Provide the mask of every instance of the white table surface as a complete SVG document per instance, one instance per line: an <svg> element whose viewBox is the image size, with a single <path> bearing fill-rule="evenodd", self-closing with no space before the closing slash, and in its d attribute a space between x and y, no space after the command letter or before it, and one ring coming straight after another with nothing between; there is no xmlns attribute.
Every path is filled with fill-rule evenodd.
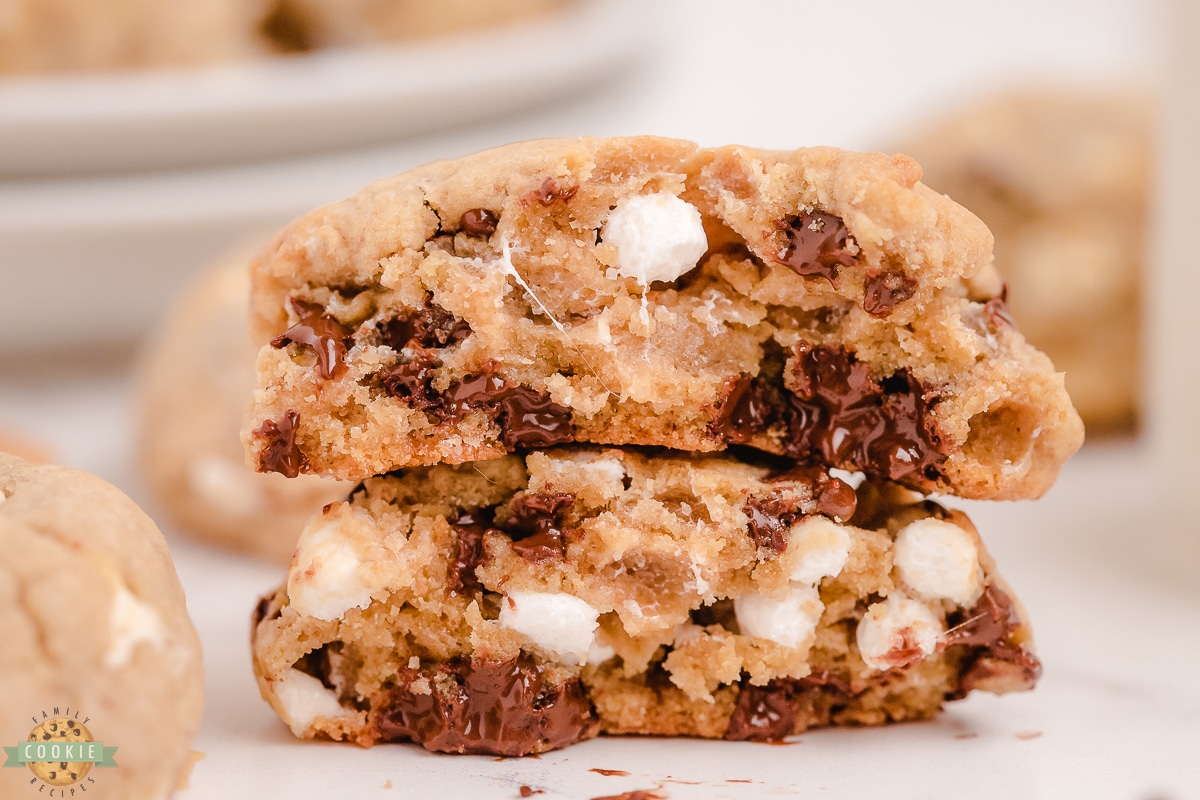
<svg viewBox="0 0 1200 800"><path fill-rule="evenodd" d="M879 729L810 732L788 746L647 739L599 739L535 759L433 756L414 746L359 747L296 742L257 695L248 657L248 616L258 596L283 577L279 569L199 545L165 528L205 650L207 707L196 748L204 753L182 798L517 797L521 784L545 790L545 797L588 798L650 788L669 798L786 796L924 798L1200 798L1200 585L1180 540L1200 530L1171 530L1154 517L1159 490L1151 460L1134 441L1090 445L1068 465L1057 487L1039 503L965 504L1033 619L1046 674L1036 692L1002 697L974 696L952 706L936 721ZM1159 69L1156 16L1134 0L1085 3L1021 0L1000 4L852 2L822 6L764 1L730 4L662 2L661 46L623 79L598 92L531 113L366 152L253 168L268 181L264 193L304 183L306 202L331 199L370 179L430 159L529 136L652 132L688 137L710 145L733 141L779 147L824 143L863 148L898 134L926 114L971 91L1017 78L1154 79ZM142 501L148 500L131 464L127 367L83 356L41 358L36 369L18 358L0 365L0 429L48 442L61 462L98 473ZM165 190L199 180L216 193L221 179L207 174L147 177ZM20 187L0 186L0 202L19 203ZM625 770L629 776L600 776L592 768Z"/></svg>

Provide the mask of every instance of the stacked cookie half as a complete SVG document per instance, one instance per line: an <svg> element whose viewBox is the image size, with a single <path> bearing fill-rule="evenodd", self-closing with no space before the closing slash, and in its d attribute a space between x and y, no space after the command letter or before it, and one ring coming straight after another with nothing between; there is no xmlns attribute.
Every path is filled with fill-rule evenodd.
<svg viewBox="0 0 1200 800"><path fill-rule="evenodd" d="M932 492L995 500L1038 497L1082 441L1081 424L1052 365L1013 328L991 261L991 234L972 214L919 183L920 168L910 159L821 148L776 152L647 138L530 142L430 165L381 183L292 223L253 263L252 321L263 348L243 439L254 467L287 475L316 473L361 483L306 526L284 585L261 601L254 616L254 663L263 695L296 734L372 743L412 739L433 750L511 755L541 752L602 732L772 740L820 725L871 724L925 717L973 689L1001 692L1032 687L1040 671L1026 618L965 515L925 498Z"/></svg>

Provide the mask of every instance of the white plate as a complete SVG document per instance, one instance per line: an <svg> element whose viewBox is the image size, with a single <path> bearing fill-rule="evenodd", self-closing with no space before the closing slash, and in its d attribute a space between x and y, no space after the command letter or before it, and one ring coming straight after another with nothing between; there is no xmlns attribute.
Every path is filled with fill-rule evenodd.
<svg viewBox="0 0 1200 800"><path fill-rule="evenodd" d="M340 49L203 69L0 79L0 178L73 174L194 165L288 155L366 144L508 111L566 92L625 62L649 30L635 0L580 0L551 15L486 31L409 44L359 49Z"/></svg>

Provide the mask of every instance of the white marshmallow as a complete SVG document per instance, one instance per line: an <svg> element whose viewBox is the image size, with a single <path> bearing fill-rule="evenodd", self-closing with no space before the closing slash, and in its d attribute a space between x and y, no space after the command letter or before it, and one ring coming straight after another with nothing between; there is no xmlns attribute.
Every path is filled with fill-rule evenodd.
<svg viewBox="0 0 1200 800"><path fill-rule="evenodd" d="M735 612L741 632L746 635L771 640L785 647L794 648L801 646L813 636L824 609L818 590L813 585L793 585L781 600L756 593L745 594L735 599Z"/></svg>
<svg viewBox="0 0 1200 800"><path fill-rule="evenodd" d="M800 583L815 585L823 578L837 576L844 567L848 558L851 542L850 534L841 526L822 516L812 516L793 526L789 532L790 551L795 553L791 579Z"/></svg>
<svg viewBox="0 0 1200 800"><path fill-rule="evenodd" d="M635 196L624 200L611 211L603 229L603 241L617 248L617 271L621 276L634 278L645 287L654 281L672 281L694 268L708 247L700 213L695 207L669 192L660 192L653 194Z"/></svg>
<svg viewBox="0 0 1200 800"><path fill-rule="evenodd" d="M111 642L105 656L105 666L111 668L123 667L129 663L136 645L143 642L160 649L167 642L167 630L161 618L154 608L138 599L123 585L118 585L114 594L109 618Z"/></svg>
<svg viewBox="0 0 1200 800"><path fill-rule="evenodd" d="M565 663L586 663L598 624L599 612L580 598L562 592L531 592L511 590L501 604L499 619L501 625L523 634L543 649L553 654Z"/></svg>
<svg viewBox="0 0 1200 800"><path fill-rule="evenodd" d="M969 533L953 523L933 518L926 518L911 523L899 532L894 545L894 563L903 581L919 595L927 599L948 599L961 606L971 605L982 595L984 575L979 564L977 548Z"/></svg>
<svg viewBox="0 0 1200 800"><path fill-rule="evenodd" d="M353 540L341 533L341 518L336 518L323 524L305 529L299 540L288 579L288 594L291 607L299 613L324 620L338 620L348 609L367 607L375 587L366 581L368 571L364 569Z"/></svg>
<svg viewBox="0 0 1200 800"><path fill-rule="evenodd" d="M340 705L335 695L322 684L320 680L298 670L289 668L282 678L275 683L275 696L282 707L284 720L296 736L303 736L306 730L319 718L333 720L347 716L347 710Z"/></svg>
<svg viewBox="0 0 1200 800"><path fill-rule="evenodd" d="M258 480L247 466L223 456L209 453L197 456L188 466L186 480L193 491L210 504L232 515L246 515L259 511L263 504L263 499L256 487Z"/></svg>
<svg viewBox="0 0 1200 800"><path fill-rule="evenodd" d="M901 667L922 659L935 650L941 627L936 616L923 604L895 591L884 602L872 604L857 627L856 640L861 656L868 667L877 671Z"/></svg>

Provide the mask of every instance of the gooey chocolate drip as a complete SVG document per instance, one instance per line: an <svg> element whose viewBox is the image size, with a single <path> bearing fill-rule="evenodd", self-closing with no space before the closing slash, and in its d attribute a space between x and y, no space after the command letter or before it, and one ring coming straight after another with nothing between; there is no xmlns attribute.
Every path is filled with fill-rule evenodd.
<svg viewBox="0 0 1200 800"><path fill-rule="evenodd" d="M857 505L857 496L852 486L837 478L831 477L820 467L800 466L771 478L772 482L790 481L806 483L810 486L811 498L806 502L800 498L777 492L764 496L751 496L742 508L749 518L750 533L756 545L782 554L787 548L789 528L801 517L821 514L842 522L852 517Z"/></svg>
<svg viewBox="0 0 1200 800"><path fill-rule="evenodd" d="M942 450L942 438L928 412L937 398L931 398L917 381L904 369L878 382L867 366L842 347L815 346L802 342L795 347L793 391L780 386L781 380L742 377L730 382L712 430L734 444L744 443L774 428L783 428L783 454L802 462L865 472L870 479L895 481L914 488L928 490L940 479L946 455Z"/></svg>
<svg viewBox="0 0 1200 800"><path fill-rule="evenodd" d="M295 441L299 415L295 410L288 410L279 421L266 420L252 433L254 437L265 441L259 455L259 472L277 472L289 478L296 477L309 466L307 458L300 450Z"/></svg>
<svg viewBox="0 0 1200 800"><path fill-rule="evenodd" d="M776 229L782 232L787 243L775 258L801 276L820 276L836 284L839 268L852 266L856 261L856 256L847 248L850 238L844 222L839 217L819 211L789 216L775 223Z"/></svg>
<svg viewBox="0 0 1200 800"><path fill-rule="evenodd" d="M764 686L754 686L744 680L740 688L736 705L725 734L726 740L749 741L778 741L808 728L830 725L834 713L852 699L854 695L847 680L823 670L801 679L774 679Z"/></svg>
<svg viewBox="0 0 1200 800"><path fill-rule="evenodd" d="M993 585L987 587L980 599L973 608L953 614L947 620L949 630L939 643L939 648L967 647L958 690L949 696L954 699L964 696L981 682L1003 671L1032 686L1040 676L1042 668L1038 659L1013 639L1022 624L1014 603L1002 590Z"/></svg>
<svg viewBox="0 0 1200 800"><path fill-rule="evenodd" d="M503 661L454 659L426 669L401 669L388 701L370 712L370 723L381 741L415 740L430 751L521 756L562 747L592 734L598 723L578 677L554 685L530 655L522 652L518 657ZM421 677L430 689L429 694L415 691L413 685Z"/></svg>
<svg viewBox="0 0 1200 800"><path fill-rule="evenodd" d="M299 321L270 342L271 346L278 349L291 343L312 349L318 357L318 370L321 377L327 380L337 377L346 369L344 360L352 339L352 331L343 325L318 304L292 298L290 302L294 311L299 317Z"/></svg>

